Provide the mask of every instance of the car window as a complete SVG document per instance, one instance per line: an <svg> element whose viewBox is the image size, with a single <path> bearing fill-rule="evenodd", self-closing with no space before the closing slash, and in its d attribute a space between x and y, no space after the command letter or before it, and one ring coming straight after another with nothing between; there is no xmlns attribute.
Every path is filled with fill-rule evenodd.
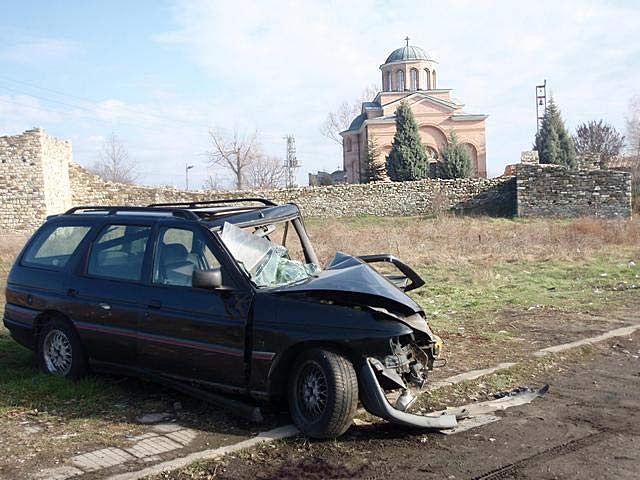
<svg viewBox="0 0 640 480"><path fill-rule="evenodd" d="M219 262L206 244L205 237L200 233L188 229L174 228L163 228L160 233L158 246L154 260L153 277L153 282L166 285L192 286L192 275L194 270L208 270L220 267Z"/></svg>
<svg viewBox="0 0 640 480"><path fill-rule="evenodd" d="M277 225L269 224L257 227L241 228L225 221L220 238L234 258L250 277L254 284L260 287L272 287L289 284L307 279L319 270L318 266L312 263L307 263L303 260L292 259L286 246L276 242L278 240L274 234L278 229ZM281 242L287 243L286 238L282 233Z"/></svg>
<svg viewBox="0 0 640 480"><path fill-rule="evenodd" d="M272 225L276 229L271 233L269 233L268 238L272 241L286 248L290 259L305 263L306 261L303 244L291 221L277 223Z"/></svg>
<svg viewBox="0 0 640 480"><path fill-rule="evenodd" d="M58 269L62 269L68 261L90 229L90 226L52 226L41 231L31 244L23 258L23 263L30 264Z"/></svg>
<svg viewBox="0 0 640 480"><path fill-rule="evenodd" d="M119 225L108 225L102 231L95 242L91 250L87 271L88 275L135 281L141 280L144 257L151 229L149 226Z"/></svg>

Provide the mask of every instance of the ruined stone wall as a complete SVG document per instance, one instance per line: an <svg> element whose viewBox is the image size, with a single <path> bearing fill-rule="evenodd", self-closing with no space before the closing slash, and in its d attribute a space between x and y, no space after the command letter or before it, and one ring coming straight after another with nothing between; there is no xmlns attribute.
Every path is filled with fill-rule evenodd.
<svg viewBox="0 0 640 480"><path fill-rule="evenodd" d="M264 197L279 203L296 202L306 216L335 217L366 215L386 216L399 215L428 215L445 211L509 216L517 213L522 216L555 216L560 217L590 215L606 217L629 217L631 213L631 175L626 172L611 170L568 171L559 166L524 163L515 166L516 178L507 176L493 179L478 178L451 180L430 179L413 182L379 182L368 184L343 184L331 186L236 192L186 191L173 188L129 185L106 182L71 161L71 143L55 139L40 129L33 129L20 135L0 137L0 228L8 230L32 230L41 224L47 215L63 212L74 205L126 205L139 206L154 203L247 197Z"/></svg>
<svg viewBox="0 0 640 480"><path fill-rule="evenodd" d="M596 170L570 171L558 165L542 164L520 164L516 166L517 190L517 214L523 217L539 216L552 217L568 217L593 216L611 218L628 218L632 215L631 192L631 173L614 170Z"/></svg>
<svg viewBox="0 0 640 480"><path fill-rule="evenodd" d="M46 215L59 211L65 207L65 202L70 204L70 194L68 178L65 168L71 157L71 147L69 143L58 140L48 135L42 129L32 129L20 135L0 137L0 228L8 230L29 230L39 226ZM45 157L53 160L46 164L42 161Z"/></svg>
<svg viewBox="0 0 640 480"><path fill-rule="evenodd" d="M346 184L318 187L298 187L290 189L263 190L236 192L187 191L163 187L147 187L106 182L73 163L69 166L73 205L144 205L155 203L244 197L264 197L279 203L292 202L298 204L305 216L334 217L365 215L426 215L451 209L459 211L500 215L514 214L515 194L515 182L509 178L487 179L435 180L431 179L413 182L379 182L368 184Z"/></svg>
<svg viewBox="0 0 640 480"><path fill-rule="evenodd" d="M43 175L43 185L46 213L47 215L54 214L64 211L69 208L72 202L72 196L70 184L69 167L72 157L72 151L71 142L57 139L42 132L40 136L41 142L41 163Z"/></svg>

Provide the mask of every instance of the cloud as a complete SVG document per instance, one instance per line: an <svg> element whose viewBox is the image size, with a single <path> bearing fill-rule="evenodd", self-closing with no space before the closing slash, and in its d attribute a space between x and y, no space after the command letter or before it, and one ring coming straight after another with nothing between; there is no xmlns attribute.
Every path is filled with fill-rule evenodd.
<svg viewBox="0 0 640 480"><path fill-rule="evenodd" d="M0 47L0 61L21 64L49 64L55 62L65 61L70 59L82 51L81 45L77 42L69 40L28 35L20 34L7 41L4 46Z"/></svg>
<svg viewBox="0 0 640 480"><path fill-rule="evenodd" d="M503 1L456 0L448 2L413 0L400 5L381 0L325 1L176 0L171 9L170 28L152 35L150 44L139 47L165 50L168 57L186 58L201 74L198 98L185 94L186 81L171 72L145 72L145 65L136 65L137 71L126 81L127 97L97 96L95 103L30 90L34 95L0 95L0 133L15 133L36 126L43 126L54 135L73 140L75 159L87 166L95 161L102 138L114 130L126 145L131 157L139 162L145 183L184 185L184 162L197 165L190 173L192 185L200 185L208 173L223 175L207 168L204 153L208 148L207 128L258 130L267 154L284 156L284 134L295 134L298 157L303 166L297 180L305 183L306 172L322 169L332 170L342 164L342 148L321 136L318 130L327 113L341 103L358 97L366 85L380 83L379 64L410 35L412 44L420 45L439 60L439 83L466 104L466 112L490 114L486 125L489 173L500 174L505 164L518 161L521 150L530 148L535 130L534 86L546 78L570 128L579 122L602 117L623 129L627 100L640 89L640 46L635 40L640 12L635 6L597 0L539 1L532 5ZM30 35L13 31L0 49L0 62L42 64L55 73L54 66L84 53L81 42ZM88 58L87 68L102 61ZM45 101L49 96L66 104ZM96 84L97 92L108 87Z"/></svg>
<svg viewBox="0 0 640 480"><path fill-rule="evenodd" d="M636 7L602 1L542 1L527 5L503 1L406 2L400 7L387 1L359 0L350 2L304 1L273 2L184 0L174 3L174 28L152 37L160 46L183 51L216 85L234 119L272 130L294 129L309 137L300 143L299 155L308 167L332 168L341 155L316 132L323 118L339 101L356 97L365 85L380 81L378 67L391 50L401 45L405 35L412 37L411 43L423 46L440 61L440 86L455 88L454 92L467 106L467 111L491 114L487 130L490 171L499 174L504 164L519 160L519 151L530 147L535 128L534 86L546 77L571 124L590 114L607 113L617 122L622 116L611 89L620 89L627 97L638 83L640 64L628 61L640 52L640 46L629 40L637 35L640 13ZM618 68L625 74L607 75Z"/></svg>
<svg viewBox="0 0 640 480"><path fill-rule="evenodd" d="M38 99L27 95L4 95L0 94L0 132L5 132L10 135L20 133L25 130L45 124L58 123L65 117L54 111L47 110Z"/></svg>

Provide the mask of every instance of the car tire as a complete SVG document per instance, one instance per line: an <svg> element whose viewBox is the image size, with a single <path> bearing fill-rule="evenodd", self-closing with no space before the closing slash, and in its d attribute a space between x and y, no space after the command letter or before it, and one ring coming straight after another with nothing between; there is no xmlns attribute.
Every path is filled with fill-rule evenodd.
<svg viewBox="0 0 640 480"><path fill-rule="evenodd" d="M85 376L88 371L88 363L79 336L71 324L61 319L54 319L47 321L42 327L38 339L38 359L41 370L46 373L56 375L75 380Z"/></svg>
<svg viewBox="0 0 640 480"><path fill-rule="evenodd" d="M358 382L356 373L351 362L346 358L338 353L322 349L311 349L302 353L296 360L289 383L288 396L290 413L294 422L304 435L314 438L334 438L343 434L351 425L357 408L358 400Z"/></svg>

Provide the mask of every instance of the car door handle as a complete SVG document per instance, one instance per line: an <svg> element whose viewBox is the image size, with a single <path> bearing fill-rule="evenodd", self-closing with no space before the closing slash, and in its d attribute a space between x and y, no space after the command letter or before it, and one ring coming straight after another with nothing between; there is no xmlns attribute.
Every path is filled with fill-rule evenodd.
<svg viewBox="0 0 640 480"><path fill-rule="evenodd" d="M79 291L77 289L73 288L69 288L67 292L67 295L70 296L74 296L78 295Z"/></svg>
<svg viewBox="0 0 640 480"><path fill-rule="evenodd" d="M162 304L161 301L157 300L151 300L148 305L149 308L157 309L161 308Z"/></svg>
<svg viewBox="0 0 640 480"><path fill-rule="evenodd" d="M109 304L105 303L99 303L99 307L104 310L106 311L110 311L111 310L111 306Z"/></svg>

